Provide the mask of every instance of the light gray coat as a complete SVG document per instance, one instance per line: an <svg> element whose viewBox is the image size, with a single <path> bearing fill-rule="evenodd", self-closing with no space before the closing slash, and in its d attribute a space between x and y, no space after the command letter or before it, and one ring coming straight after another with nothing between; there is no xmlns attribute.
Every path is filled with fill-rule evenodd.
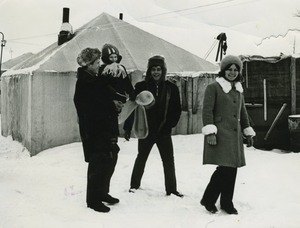
<svg viewBox="0 0 300 228"><path fill-rule="evenodd" d="M241 167L246 165L244 152L243 135L254 135L255 133L250 126L247 112L245 106L242 86L239 82L235 84L235 88L231 88L231 84L223 78L217 78L217 81L207 86L204 97L203 106L203 111L202 115L203 119L203 127L202 131L205 136L204 141L203 164L212 164L231 167ZM217 145L209 145L206 140L207 134L216 133Z"/></svg>

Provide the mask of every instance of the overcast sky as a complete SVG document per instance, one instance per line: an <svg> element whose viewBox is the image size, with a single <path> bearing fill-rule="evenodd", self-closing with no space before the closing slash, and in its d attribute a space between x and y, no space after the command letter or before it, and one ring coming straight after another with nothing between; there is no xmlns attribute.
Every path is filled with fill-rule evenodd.
<svg viewBox="0 0 300 228"><path fill-rule="evenodd" d="M7 43L3 51L3 62L7 60L18 56L26 52L31 52L35 53L45 48L52 43L56 42L62 21L62 10L64 6L70 8L70 22L74 30L85 24L102 13L106 12L117 18L119 13L124 13L124 20L130 23L134 21L145 22L174 27L190 27L197 26L197 23L203 23L213 26L222 26L246 33L246 34L258 36L263 38L272 35L284 34L289 29L300 29L300 18L294 17L300 9L300 0L294 0L195 0L116 0L87 0L85 1L73 0L0 0L0 32L3 32ZM190 19L194 22L189 24L183 23L183 17ZM183 38L184 40L184 34L177 34Z"/></svg>

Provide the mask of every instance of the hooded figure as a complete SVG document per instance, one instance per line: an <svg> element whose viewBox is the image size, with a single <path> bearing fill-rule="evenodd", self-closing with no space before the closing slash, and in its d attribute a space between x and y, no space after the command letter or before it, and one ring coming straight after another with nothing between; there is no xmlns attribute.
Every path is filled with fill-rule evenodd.
<svg viewBox="0 0 300 228"><path fill-rule="evenodd" d="M171 135L172 128L176 126L179 120L181 112L181 107L179 91L176 85L171 82L166 80L166 75L167 69L164 57L158 55L151 57L148 61L148 65L145 80L137 83L135 86L135 96L141 92L146 90L152 93L155 103L152 105L146 108L146 113L149 130L148 136L146 138L138 140L138 154L134 166L131 178L130 189L130 193L135 191L141 186L141 179L143 175L146 162L152 148L154 144L156 144L163 162L165 181L165 189L167 195L173 194L182 197L183 195L177 191L173 150ZM124 125L125 132L130 132L132 126L125 127Z"/></svg>
<svg viewBox="0 0 300 228"><path fill-rule="evenodd" d="M102 50L102 55L101 59L103 62L103 63L108 65L109 64L114 63L112 62L120 63L122 59L122 57L119 53L119 51L114 45L106 43L106 44L103 45ZM113 54L115 54L117 57L118 58L114 61L110 60L109 57Z"/></svg>
<svg viewBox="0 0 300 228"><path fill-rule="evenodd" d="M204 141L203 164L213 164L218 166L209 183L202 198L201 203L209 211L213 213L217 211L215 204L220 194L221 197L220 203L222 209L229 214L237 214L237 210L234 207L232 201L236 176L237 168L246 165L244 151L243 138L247 136L248 142L248 147L253 145L252 137L256 135L254 131L250 126L247 111L245 105L243 93L243 88L241 82L242 63L239 57L230 55L224 58L221 62L219 75L213 83L209 84L206 88L204 96L202 113L203 123L202 133L205 135Z"/></svg>

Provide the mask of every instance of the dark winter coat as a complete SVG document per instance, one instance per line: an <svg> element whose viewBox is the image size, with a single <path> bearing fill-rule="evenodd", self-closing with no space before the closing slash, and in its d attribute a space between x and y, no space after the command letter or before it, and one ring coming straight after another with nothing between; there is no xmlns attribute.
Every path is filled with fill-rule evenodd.
<svg viewBox="0 0 300 228"><path fill-rule="evenodd" d="M83 145L85 160L88 162L97 159L102 156L109 156L112 150L116 150L116 144L112 145L112 141L116 140L119 134L118 125L117 112L114 105L111 94L107 86L107 83L99 77L93 75L86 71L84 67L79 67L77 73L77 78L74 97L74 103L77 111L78 117L80 134Z"/></svg>
<svg viewBox="0 0 300 228"><path fill-rule="evenodd" d="M133 96L133 93L134 89L132 85L128 75L126 69L123 65L120 66L123 67L123 68L126 74L126 77L123 78L122 76L118 77L114 77L111 75L102 74L100 73L101 77L106 77L106 79L108 83L114 100L117 100L123 102L121 103L125 103L127 99L126 98L128 95L129 97ZM107 65L108 64L102 64L99 70L99 72L102 72Z"/></svg>
<svg viewBox="0 0 300 228"><path fill-rule="evenodd" d="M217 141L217 145L211 145L207 144L206 135L204 141L203 164L213 164L221 166L236 167L246 166L245 160L243 140L243 131L249 128L249 121L247 112L245 107L241 84L239 84L239 92L237 89L231 88L226 91L224 84L229 84L222 77L220 81L208 85L205 92L203 104L203 111L202 115L203 119L203 132L212 133L208 129L216 128L217 132L216 135Z"/></svg>
<svg viewBox="0 0 300 228"><path fill-rule="evenodd" d="M149 134L170 135L172 128L176 126L179 120L181 113L181 105L180 100L179 91L176 85L168 80L161 80L157 86L152 78L148 79L150 80L138 82L135 86L135 94L137 95L142 91L146 90L150 91L153 95L155 99L155 104L151 107L146 110L147 119L148 123L149 130Z"/></svg>

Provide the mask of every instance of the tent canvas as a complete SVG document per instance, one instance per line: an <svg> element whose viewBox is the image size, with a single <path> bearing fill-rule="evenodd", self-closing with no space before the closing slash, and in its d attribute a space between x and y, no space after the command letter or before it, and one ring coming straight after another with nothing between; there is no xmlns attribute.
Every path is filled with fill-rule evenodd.
<svg viewBox="0 0 300 228"><path fill-rule="evenodd" d="M187 51L138 28L122 20L116 18L106 13L103 13L88 23L84 25L75 31L75 36L69 41L59 46L55 43L35 55L24 62L14 67L13 69L21 69L28 68L37 65L37 71L48 71L63 72L76 71L78 65L76 61L76 57L81 50L87 47L96 47L100 49L106 43L114 44L118 49L123 58L121 63L130 71L135 70L145 71L147 66L147 59L153 55L159 54L164 56L167 62L168 72L201 71L214 71L218 69L216 65L201 58Z"/></svg>
<svg viewBox="0 0 300 228"><path fill-rule="evenodd" d="M2 111L1 116L2 135L6 136L11 135L14 139L19 141L34 155L45 149L73 142L80 140L78 129L76 113L73 102L73 98L76 79L76 71L78 66L76 59L79 52L86 47L96 47L101 48L104 43L111 43L117 46L123 58L122 63L131 74L132 81L136 82L141 79L143 73L146 69L148 58L156 54L162 54L166 59L168 72L203 72L209 72L216 71L217 66L145 31L113 17L103 12L102 14L75 31L75 36L67 42L59 46L55 43L4 73L1 82L2 97L1 102Z"/></svg>

